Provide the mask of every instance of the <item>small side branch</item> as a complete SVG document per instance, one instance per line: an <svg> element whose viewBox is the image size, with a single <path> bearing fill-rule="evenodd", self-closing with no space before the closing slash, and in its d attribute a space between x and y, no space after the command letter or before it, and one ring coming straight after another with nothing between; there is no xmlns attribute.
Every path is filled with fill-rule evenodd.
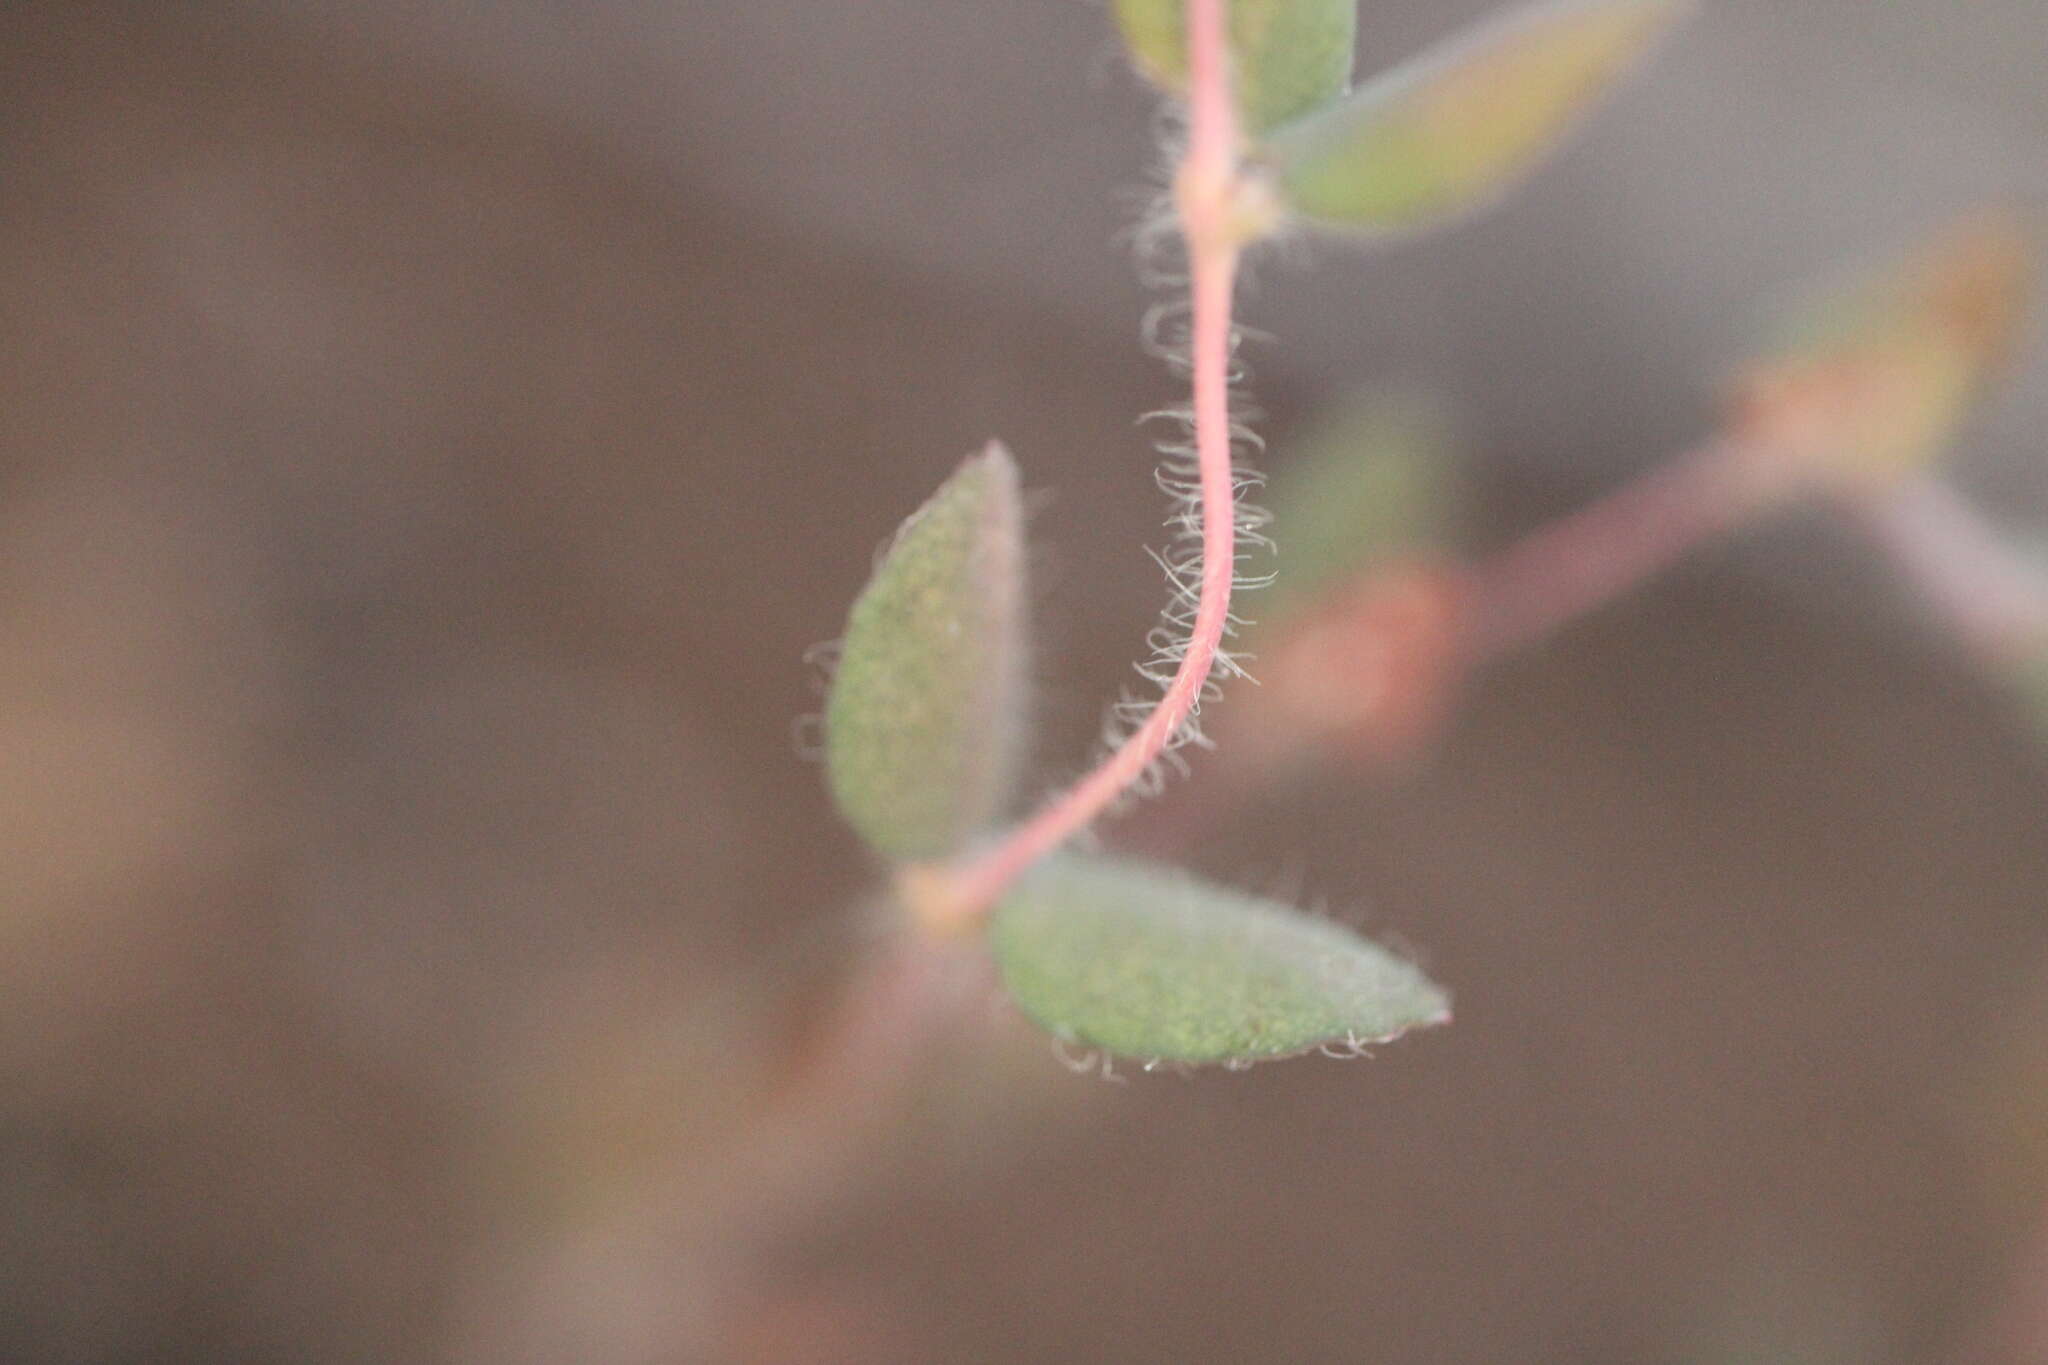
<svg viewBox="0 0 2048 1365"><path fill-rule="evenodd" d="M1850 505L1861 523L1886 550L1917 592L1952 629L1976 657L1995 668L2020 660L2048 644L2048 569L2015 551L1974 508L1937 480L1922 478Z"/></svg>
<svg viewBox="0 0 2048 1365"><path fill-rule="evenodd" d="M1701 545L1739 524L1754 509L1754 452L1742 443L1724 438L1686 454L1578 511L1536 531L1477 565L1473 571L1475 609L1467 649L1475 659L1494 657L1528 645L1639 585Z"/></svg>

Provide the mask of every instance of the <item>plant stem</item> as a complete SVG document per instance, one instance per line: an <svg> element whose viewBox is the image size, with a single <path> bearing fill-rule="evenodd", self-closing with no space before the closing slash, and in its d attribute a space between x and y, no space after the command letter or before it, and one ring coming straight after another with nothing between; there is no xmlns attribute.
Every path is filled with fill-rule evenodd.
<svg viewBox="0 0 2048 1365"><path fill-rule="evenodd" d="M1093 821L1144 774L1193 715L1215 662L1227 623L1234 569L1235 523L1229 396L1233 295L1242 245L1239 166L1241 142L1231 87L1224 0L1189 0L1189 138L1175 183L1175 200L1188 256L1192 310L1193 427L1201 493L1202 566L1196 615L1184 655L1157 708L1105 761L1002 840L949 878L941 918L956 924L980 917L1020 874Z"/></svg>
<svg viewBox="0 0 2048 1365"><path fill-rule="evenodd" d="M1705 542L1733 527L1754 509L1754 448L1732 438L1719 438L1635 479L1590 505L1532 533L1473 567L1474 609L1467 649L1471 659L1490 658L1523 647L1629 590Z"/></svg>
<svg viewBox="0 0 2048 1365"><path fill-rule="evenodd" d="M688 1199L678 1190L673 1206L694 1206L700 1220L727 1238L758 1234L763 1227L812 1208L844 1175L878 1127L895 1116L938 1041L949 1035L965 1002L985 987L972 972L979 966L913 934L876 944L842 988L825 1026L776 1086L750 1124L746 1143L719 1172L691 1174L694 1190Z"/></svg>
<svg viewBox="0 0 2048 1365"><path fill-rule="evenodd" d="M1976 657L1995 668L2048 643L2048 570L2016 553L1973 507L1936 479L1921 477L1848 504L1862 525L1885 547L1895 565Z"/></svg>

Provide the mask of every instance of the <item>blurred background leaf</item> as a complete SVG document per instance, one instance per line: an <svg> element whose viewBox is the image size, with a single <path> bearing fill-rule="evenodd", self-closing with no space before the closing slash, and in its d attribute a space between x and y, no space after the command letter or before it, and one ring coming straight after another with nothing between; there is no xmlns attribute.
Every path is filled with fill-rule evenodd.
<svg viewBox="0 0 2048 1365"><path fill-rule="evenodd" d="M1493 202L1532 172L1692 6L1689 0L1546 0L1507 15L1369 81L1338 104L1283 130L1272 139L1270 154L1282 196L1293 209L1317 224L1378 235L1421 231L1450 221Z"/></svg>
<svg viewBox="0 0 2048 1365"><path fill-rule="evenodd" d="M1268 496L1278 550L1273 584L1252 600L1251 612L1263 623L1276 622L1314 602L1333 587L1393 563L1442 560L1454 555L1462 517L1460 480L1450 422L1440 402L1417 392L1371 391L1349 396L1273 452Z"/></svg>
<svg viewBox="0 0 2048 1365"><path fill-rule="evenodd" d="M1234 0L1227 6L1235 96L1247 131L1260 134L1311 111L1348 90L1353 66L1358 0ZM1184 93L1188 81L1186 0L1115 0L1115 15L1134 62L1143 74L1169 91Z"/></svg>
<svg viewBox="0 0 2048 1365"><path fill-rule="evenodd" d="M1825 482L1857 488L1878 487L1929 466L1947 452L1959 427L2013 347L2031 295L2035 252L2018 219L2007 212L1982 212L1950 225L1899 258L1868 269L1855 279L1823 289L1788 310L1779 350L1754 365L1738 386L1736 424L1742 435Z"/></svg>
<svg viewBox="0 0 2048 1365"><path fill-rule="evenodd" d="M1310 756L1382 766L1416 757L1441 729L1457 688L1466 588L1459 553L1468 509L1445 406L1417 390L1354 392L1273 451L1274 475L1269 486L1277 551L1273 583L1244 599L1252 623L1242 638L1259 686L1238 691L1218 722L1222 767L1232 781L1274 784Z"/></svg>

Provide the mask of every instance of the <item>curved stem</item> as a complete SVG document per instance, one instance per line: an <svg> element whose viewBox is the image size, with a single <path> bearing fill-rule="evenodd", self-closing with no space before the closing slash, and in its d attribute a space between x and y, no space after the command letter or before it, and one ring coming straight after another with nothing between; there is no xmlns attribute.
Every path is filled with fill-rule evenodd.
<svg viewBox="0 0 2048 1365"><path fill-rule="evenodd" d="M1104 762L997 844L948 878L942 918L956 922L974 920L1025 870L1089 824L1145 773L1194 713L1219 651L1228 616L1234 568L1235 524L1229 386L1233 296L1242 243L1238 211L1240 135L1232 99L1223 0L1189 0L1190 132L1176 183L1176 202L1190 265L1194 434L1201 491L1202 567L1196 616L1185 653L1157 708Z"/></svg>

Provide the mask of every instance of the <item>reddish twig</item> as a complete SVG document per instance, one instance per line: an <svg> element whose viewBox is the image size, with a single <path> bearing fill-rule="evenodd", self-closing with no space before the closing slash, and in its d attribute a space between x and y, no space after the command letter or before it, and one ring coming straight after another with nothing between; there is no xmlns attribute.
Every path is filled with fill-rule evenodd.
<svg viewBox="0 0 2048 1365"><path fill-rule="evenodd" d="M1474 660L1493 657L1528 645L1628 591L1709 540L1735 527L1756 508L1755 449L1732 438L1720 438L1649 472L1586 507L1536 531L1477 565L1471 572L1475 596L1467 649Z"/></svg>
<svg viewBox="0 0 2048 1365"><path fill-rule="evenodd" d="M1978 512L1943 483L1922 477L1849 504L1861 524L1882 544L1904 576L1977 657L1996 668L2048 643L2048 568L2017 553Z"/></svg>

